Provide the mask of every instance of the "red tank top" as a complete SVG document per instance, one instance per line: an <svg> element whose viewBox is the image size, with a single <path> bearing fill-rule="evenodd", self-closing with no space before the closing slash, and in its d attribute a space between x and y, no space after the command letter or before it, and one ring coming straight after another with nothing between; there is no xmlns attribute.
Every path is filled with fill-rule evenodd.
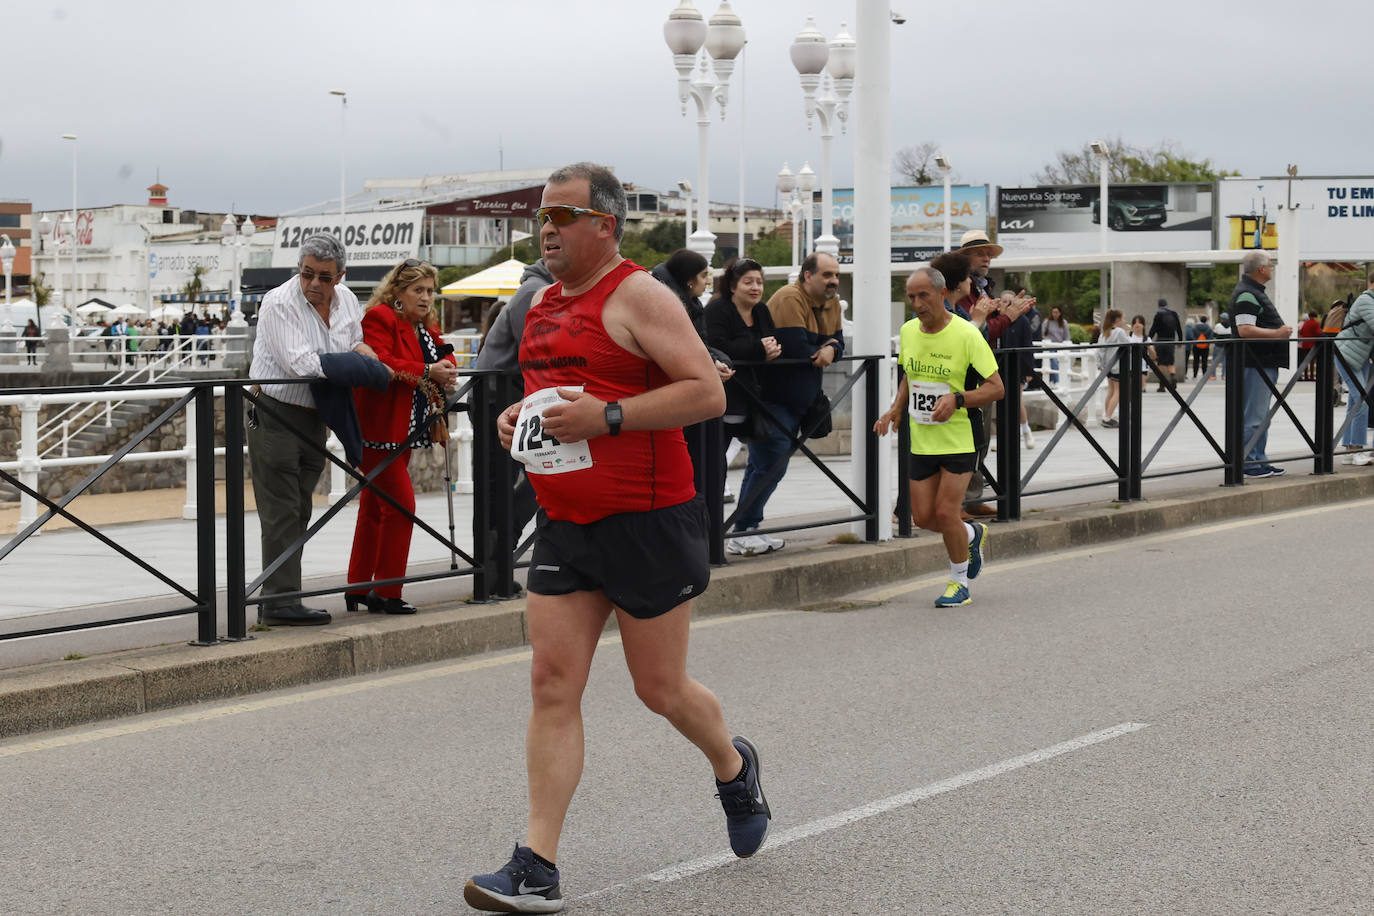
<svg viewBox="0 0 1374 916"><path fill-rule="evenodd" d="M625 259L584 294L565 296L560 282L547 289L541 302L528 312L518 357L527 394L549 387L583 385L586 392L606 402L621 400L667 384L671 380L657 365L622 348L607 333L601 318L605 300L631 274L645 269ZM647 431L623 430L618 436L602 435L589 440L592 467L560 474L528 476L540 504L550 518L586 524L616 513L645 511L677 505L695 496L694 474L681 428Z"/></svg>

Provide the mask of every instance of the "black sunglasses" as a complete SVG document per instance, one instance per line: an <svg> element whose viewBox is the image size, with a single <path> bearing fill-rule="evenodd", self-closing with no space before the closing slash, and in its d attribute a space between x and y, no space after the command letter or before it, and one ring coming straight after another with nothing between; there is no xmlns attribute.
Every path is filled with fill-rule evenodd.
<svg viewBox="0 0 1374 916"><path fill-rule="evenodd" d="M421 267L423 262L414 258L407 258L396 268L398 271L404 269Z"/></svg>

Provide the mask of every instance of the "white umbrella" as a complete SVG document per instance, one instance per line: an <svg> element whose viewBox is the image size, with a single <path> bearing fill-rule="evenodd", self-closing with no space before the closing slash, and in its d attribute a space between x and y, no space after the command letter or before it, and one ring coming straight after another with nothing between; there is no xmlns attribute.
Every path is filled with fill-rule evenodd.
<svg viewBox="0 0 1374 916"><path fill-rule="evenodd" d="M109 307L97 302L89 302L76 308L76 312L84 316L88 316L111 311Z"/></svg>
<svg viewBox="0 0 1374 916"><path fill-rule="evenodd" d="M184 310L178 306L168 304L153 310L150 317L158 320L179 319L183 316Z"/></svg>
<svg viewBox="0 0 1374 916"><path fill-rule="evenodd" d="M127 303L110 310L110 314L122 317L139 317L148 315L147 311L131 303Z"/></svg>

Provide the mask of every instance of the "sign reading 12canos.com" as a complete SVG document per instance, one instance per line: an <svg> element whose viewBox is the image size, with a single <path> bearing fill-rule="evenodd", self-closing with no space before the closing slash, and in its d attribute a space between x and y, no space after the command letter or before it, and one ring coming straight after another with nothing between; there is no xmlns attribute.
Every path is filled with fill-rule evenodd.
<svg viewBox="0 0 1374 916"><path fill-rule="evenodd" d="M421 229L425 213L423 209L364 212L346 214L342 225L338 214L320 214L308 216L283 218L278 222L271 266L293 268L298 264L301 242L310 235L322 232L341 237L347 253L346 266L394 266L397 262L417 255L421 237Z"/></svg>

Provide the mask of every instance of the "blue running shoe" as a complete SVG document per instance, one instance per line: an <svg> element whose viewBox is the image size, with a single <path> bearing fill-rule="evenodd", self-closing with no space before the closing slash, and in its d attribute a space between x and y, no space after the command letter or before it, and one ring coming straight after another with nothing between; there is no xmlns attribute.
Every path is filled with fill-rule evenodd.
<svg viewBox="0 0 1374 916"><path fill-rule="evenodd" d="M496 873L475 875L464 886L464 899L474 909L489 912L518 913L555 913L563 910L565 902L561 895L558 869L550 869L535 861L532 849L517 844L512 859Z"/></svg>
<svg viewBox="0 0 1374 916"><path fill-rule="evenodd" d="M1253 465L1245 468L1244 473L1245 477L1252 479L1266 478L1273 475L1273 469L1267 465Z"/></svg>
<svg viewBox="0 0 1374 916"><path fill-rule="evenodd" d="M943 595L935 600L934 606L938 608L959 606L971 604L971 597L967 587L953 580L949 580Z"/></svg>
<svg viewBox="0 0 1374 916"><path fill-rule="evenodd" d="M969 555L967 575L970 580L976 579L981 571L988 539L988 529L986 525L978 522L969 522L974 531L974 536L969 545Z"/></svg>
<svg viewBox="0 0 1374 916"><path fill-rule="evenodd" d="M727 830L732 850L740 858L750 857L762 846L769 828L771 813L761 787L761 769L757 749L748 739L736 736L732 742L745 761L744 773L740 778L728 783L717 782L717 796L721 801L727 820Z"/></svg>
<svg viewBox="0 0 1374 916"><path fill-rule="evenodd" d="M1282 476L1286 471L1286 469L1280 466L1272 465L1266 465L1270 476Z"/></svg>

